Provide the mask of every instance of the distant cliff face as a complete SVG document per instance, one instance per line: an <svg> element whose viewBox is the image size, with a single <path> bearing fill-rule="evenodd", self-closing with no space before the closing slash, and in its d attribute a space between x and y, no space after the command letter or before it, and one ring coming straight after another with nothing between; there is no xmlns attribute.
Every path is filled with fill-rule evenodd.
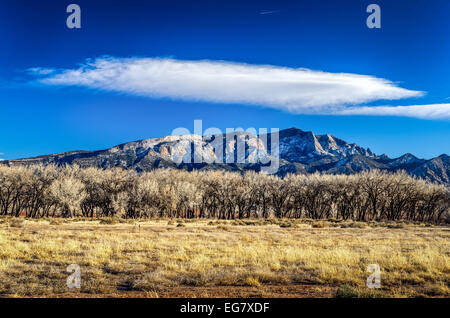
<svg viewBox="0 0 450 318"><path fill-rule="evenodd" d="M8 161L2 161L1 164L11 165L54 164L58 165L75 164L84 167L97 167L102 168L121 167L127 169L133 169L139 172L160 168L187 169L185 170L220 169L237 171L254 170L259 171L266 165L275 159L271 143L248 132L237 132L224 135L202 136L197 135L169 136L126 143L106 150L98 151L74 151L31 158ZM373 169L378 169L390 171L404 170L410 174L434 182L450 185L450 159L448 155L444 155L428 160L417 158L411 154L406 154L398 158L392 159L385 155L379 156L364 148L329 135L316 135L312 132L306 132L296 128L292 128L279 131L279 167L277 174L283 176L289 173L312 173L317 171L325 173L342 174L350 174Z"/></svg>

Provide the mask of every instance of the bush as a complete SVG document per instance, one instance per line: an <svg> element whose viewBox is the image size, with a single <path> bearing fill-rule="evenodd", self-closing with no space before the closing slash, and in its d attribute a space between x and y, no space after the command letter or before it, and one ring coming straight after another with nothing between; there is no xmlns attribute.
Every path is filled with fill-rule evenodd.
<svg viewBox="0 0 450 318"><path fill-rule="evenodd" d="M9 224L10 227L20 228L24 226L24 220L22 219L12 219Z"/></svg>
<svg viewBox="0 0 450 318"><path fill-rule="evenodd" d="M113 225L117 224L118 222L118 220L114 218L105 218L100 220L100 224Z"/></svg>
<svg viewBox="0 0 450 318"><path fill-rule="evenodd" d="M261 284L257 278L253 277L247 277L244 282L244 285L248 286L252 286L259 287Z"/></svg>
<svg viewBox="0 0 450 318"><path fill-rule="evenodd" d="M388 225L387 223L387 228L400 229L402 229L406 227L405 224L401 223L389 223Z"/></svg>
<svg viewBox="0 0 450 318"><path fill-rule="evenodd" d="M60 225L62 224L61 220L57 219L51 219L49 224L52 225Z"/></svg>
<svg viewBox="0 0 450 318"><path fill-rule="evenodd" d="M229 231L230 230L228 226L224 225L218 225L217 228L218 229L225 231Z"/></svg>
<svg viewBox="0 0 450 318"><path fill-rule="evenodd" d="M363 228L367 227L367 224L362 222L349 222L351 223L347 223L341 224L341 228Z"/></svg>

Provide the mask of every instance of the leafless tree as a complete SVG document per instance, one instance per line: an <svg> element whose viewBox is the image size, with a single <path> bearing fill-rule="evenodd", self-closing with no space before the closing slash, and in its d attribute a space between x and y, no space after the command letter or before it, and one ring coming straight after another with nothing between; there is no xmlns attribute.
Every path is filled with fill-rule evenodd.
<svg viewBox="0 0 450 318"><path fill-rule="evenodd" d="M362 221L377 220L405 220L425 222L441 222L450 219L450 188L411 177L404 172L390 173L374 171L351 175L329 175L316 173L308 175L288 175L284 178L255 172L239 173L219 171L200 171L166 170L162 169L140 173L119 169L82 168L75 166L59 167L51 166L9 167L0 165L0 215L39 217L60 216L109 217L140 218L165 217L236 219L234 218L298 218L305 217L317 219L333 218Z"/></svg>

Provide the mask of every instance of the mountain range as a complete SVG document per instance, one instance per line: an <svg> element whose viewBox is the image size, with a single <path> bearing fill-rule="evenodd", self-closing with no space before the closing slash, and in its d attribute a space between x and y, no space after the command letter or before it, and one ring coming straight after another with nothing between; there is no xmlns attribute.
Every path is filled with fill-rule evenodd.
<svg viewBox="0 0 450 318"><path fill-rule="evenodd" d="M364 148L354 143L350 143L328 134L319 135L296 128L289 128L279 132L278 143L274 142L270 134L258 136L249 132L235 132L226 134L202 136L198 135L168 136L125 143L105 150L95 151L73 151L24 159L0 161L0 163L12 166L16 165L51 164L61 165L76 164L82 167L97 167L102 168L121 167L127 169L133 169L139 172L162 168L194 170L204 170L219 169L232 171L261 170L276 159L274 155L275 146L279 144L279 167L275 173L281 176L291 173L311 173L318 172L334 174L351 174L367 170L379 169L393 172L404 169L408 174L433 182L450 186L450 157L445 154L429 160L418 158L409 153L396 158L389 158L386 154L380 155L375 154L368 148Z"/></svg>

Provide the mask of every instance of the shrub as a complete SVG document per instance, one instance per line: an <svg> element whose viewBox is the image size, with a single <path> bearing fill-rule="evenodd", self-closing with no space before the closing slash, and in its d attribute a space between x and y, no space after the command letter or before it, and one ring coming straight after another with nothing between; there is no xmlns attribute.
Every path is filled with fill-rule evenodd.
<svg viewBox="0 0 450 318"><path fill-rule="evenodd" d="M352 222L348 223L345 223L341 225L341 228L363 228L367 227L367 224L362 222Z"/></svg>
<svg viewBox="0 0 450 318"><path fill-rule="evenodd" d="M51 219L49 224L52 225L60 225L62 224L61 220L57 219Z"/></svg>
<svg viewBox="0 0 450 318"><path fill-rule="evenodd" d="M226 225L218 225L217 228L218 229L225 231L229 231L230 230L228 226Z"/></svg>
<svg viewBox="0 0 450 318"><path fill-rule="evenodd" d="M19 228L24 226L24 220L20 219L12 219L9 224L10 228L11 227Z"/></svg>
<svg viewBox="0 0 450 318"><path fill-rule="evenodd" d="M253 277L247 277L244 282L244 285L248 286L252 286L259 287L261 284L257 278Z"/></svg>
<svg viewBox="0 0 450 318"><path fill-rule="evenodd" d="M100 220L100 224L113 225L114 225L118 223L117 219L113 218L104 218Z"/></svg>
<svg viewBox="0 0 450 318"><path fill-rule="evenodd" d="M402 229L406 227L405 224L401 223L391 223L387 224L388 229L389 228L398 229Z"/></svg>

